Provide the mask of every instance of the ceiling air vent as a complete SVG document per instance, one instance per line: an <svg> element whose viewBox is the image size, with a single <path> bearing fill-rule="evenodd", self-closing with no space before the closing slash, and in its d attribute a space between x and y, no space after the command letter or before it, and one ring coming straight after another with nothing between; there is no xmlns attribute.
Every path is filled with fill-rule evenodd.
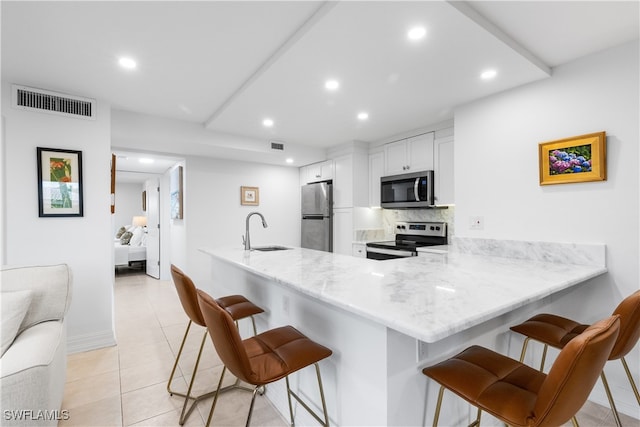
<svg viewBox="0 0 640 427"><path fill-rule="evenodd" d="M12 90L13 106L19 109L42 112L91 120L95 120L95 100L93 99L75 96L39 89L16 85L12 85Z"/></svg>
<svg viewBox="0 0 640 427"><path fill-rule="evenodd" d="M275 141L270 141L271 145L271 149L275 150L279 150L283 151L284 149L284 144L283 142Z"/></svg>

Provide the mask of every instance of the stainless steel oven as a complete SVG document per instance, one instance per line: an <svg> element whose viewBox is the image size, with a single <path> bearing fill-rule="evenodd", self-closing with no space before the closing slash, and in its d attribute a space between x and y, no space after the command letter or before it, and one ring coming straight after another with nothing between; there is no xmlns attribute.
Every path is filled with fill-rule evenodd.
<svg viewBox="0 0 640 427"><path fill-rule="evenodd" d="M426 246L443 245L447 245L447 223L437 222L397 222L395 228L395 240L376 242L369 242L366 246L366 254L368 259L384 260L418 256L417 248Z"/></svg>

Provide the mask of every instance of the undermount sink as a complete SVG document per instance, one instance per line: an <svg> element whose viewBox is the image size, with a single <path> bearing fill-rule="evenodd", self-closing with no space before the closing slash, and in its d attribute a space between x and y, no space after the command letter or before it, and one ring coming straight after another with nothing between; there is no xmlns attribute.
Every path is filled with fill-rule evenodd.
<svg viewBox="0 0 640 427"><path fill-rule="evenodd" d="M283 246L273 245L271 246L256 246L251 248L251 250L264 251L275 251L286 250L293 249L291 248L285 247Z"/></svg>

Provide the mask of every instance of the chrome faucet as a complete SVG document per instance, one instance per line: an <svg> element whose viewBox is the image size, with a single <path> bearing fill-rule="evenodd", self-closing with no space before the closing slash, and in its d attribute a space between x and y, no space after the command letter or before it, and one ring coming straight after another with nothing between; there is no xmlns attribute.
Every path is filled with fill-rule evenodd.
<svg viewBox="0 0 640 427"><path fill-rule="evenodd" d="M246 220L246 227L245 234L243 237L244 250L251 250L250 239L249 225L249 221L251 216L256 215L260 216L264 228L267 228L267 223L264 217L261 213L257 212L252 212L247 215Z"/></svg>

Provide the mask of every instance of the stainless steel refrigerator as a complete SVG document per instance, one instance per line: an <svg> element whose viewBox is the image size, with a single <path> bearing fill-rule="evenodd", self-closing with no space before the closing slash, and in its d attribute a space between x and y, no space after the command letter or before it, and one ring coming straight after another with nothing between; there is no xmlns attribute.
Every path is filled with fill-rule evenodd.
<svg viewBox="0 0 640 427"><path fill-rule="evenodd" d="M301 247L306 248L332 252L333 248L332 205L333 207L332 194L332 184L323 182L304 185L301 191L301 211L302 215L301 238Z"/></svg>

